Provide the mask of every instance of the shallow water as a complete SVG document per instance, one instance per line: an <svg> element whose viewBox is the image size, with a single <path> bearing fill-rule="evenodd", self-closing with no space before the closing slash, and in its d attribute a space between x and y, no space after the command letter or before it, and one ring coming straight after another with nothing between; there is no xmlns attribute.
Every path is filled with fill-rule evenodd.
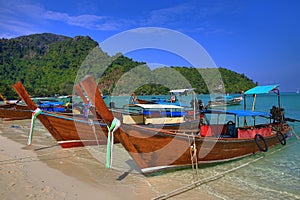
<svg viewBox="0 0 300 200"><path fill-rule="evenodd" d="M36 122L33 144L31 147L26 147L27 138L29 128L30 120L21 120L23 121L3 122L0 128L1 134L24 145L28 150L47 155L47 156L41 156L40 160L46 162L49 166L62 171L67 174L92 183L100 185L104 187L112 187L116 186L123 187L135 188L137 200L140 197L149 197L153 198L189 184L194 181L195 171L189 168L157 173L151 176L147 176L141 175L138 168L128 154L121 145L115 145L113 156L113 169L105 169L105 164L106 146L99 146L80 148L75 148L67 150L60 148L49 134L39 122ZM300 142L296 137L292 137L287 140L287 146L278 145L271 149L266 153L259 153L237 160L225 163L212 165L199 165L198 176L200 182L208 178L212 178L212 181L208 181L189 191L174 197L171 199L281 199L300 199ZM286 117L300 119L300 94L293 94L283 93L281 99L281 103L285 110ZM264 95L257 98L256 111L267 111L278 102L275 95ZM128 103L129 97L117 97L113 99L117 106L121 106ZM294 126L295 131L300 137L300 122L289 123ZM73 172L64 164L72 165L78 171ZM228 107L228 109L242 109L243 105ZM210 96L201 95L201 97L206 103ZM252 103L251 99L247 101L247 107L251 109ZM211 196L203 196L203 193L209 194Z"/></svg>
<svg viewBox="0 0 300 200"><path fill-rule="evenodd" d="M236 168L238 169L225 175L218 179L202 185L194 191L203 189L217 198L226 199L300 199L300 141L294 136L287 140L287 146L278 145L272 148L266 153L260 153L244 158L238 160L211 166L200 165L199 174L200 179L216 176L220 173ZM281 105L285 110L285 116L294 119L300 119L300 94L292 93L281 93ZM256 100L255 111L269 112L273 105L277 106L277 95L272 94L266 95L258 95ZM185 170L175 171L164 174L174 180L188 183L192 177L193 172L190 168ZM129 97L116 97L111 99L118 105L126 104ZM300 122L290 122L289 124L293 127L294 131L300 136ZM249 96L246 100L247 110L252 108L253 98ZM198 99L201 98L205 104L209 101L210 95L198 95ZM227 109L243 109L244 106L242 101L241 105L227 107ZM151 99L151 96L140 97L146 99ZM246 166L239 168L238 167L246 164ZM163 98L168 96L159 96Z"/></svg>

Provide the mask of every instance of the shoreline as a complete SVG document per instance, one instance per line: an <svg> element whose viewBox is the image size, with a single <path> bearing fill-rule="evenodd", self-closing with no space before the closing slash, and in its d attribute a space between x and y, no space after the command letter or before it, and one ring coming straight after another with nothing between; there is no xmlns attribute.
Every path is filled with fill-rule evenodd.
<svg viewBox="0 0 300 200"><path fill-rule="evenodd" d="M0 144L1 148L0 159L0 170L2 179L1 183L1 199L76 199L92 199L96 197L103 196L107 197L109 199L120 199L122 197L101 187L97 187L90 183L83 181L81 181L76 178L66 175L60 171L52 168L48 166L38 158L39 156L32 152L22 149L22 146L0 135Z"/></svg>
<svg viewBox="0 0 300 200"><path fill-rule="evenodd" d="M47 200L62 199L108 199L112 200L117 199L152 199L189 183L188 181L185 183L171 173L164 174L151 177L146 177L142 174L134 173L122 170L107 169L84 147L80 147L68 149L62 149L42 125L36 122L36 126L32 146L26 146L27 140L27 135L29 131L30 120L22 120L18 121L0 121L0 175L2 176L0 182L0 195L1 199L43 199ZM218 199L220 198L201 190L201 188L189 191L171 198L173 199Z"/></svg>

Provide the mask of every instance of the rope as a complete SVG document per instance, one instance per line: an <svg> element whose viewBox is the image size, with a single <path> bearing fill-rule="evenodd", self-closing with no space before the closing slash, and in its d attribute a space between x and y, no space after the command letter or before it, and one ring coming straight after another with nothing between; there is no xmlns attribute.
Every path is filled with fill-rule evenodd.
<svg viewBox="0 0 300 200"><path fill-rule="evenodd" d="M188 191L197 187L201 185L218 179L231 172L235 171L248 165L258 161L263 158L265 157L263 156L260 157L255 159L251 161L234 168L231 169L215 175L198 181L195 181L187 185L176 189L164 194L154 198L153 200L167 199L174 196L178 195L184 192ZM269 153L269 154L273 154L284 149L288 147L286 146L290 146L292 145L287 145L282 148L281 148Z"/></svg>
<svg viewBox="0 0 300 200"><path fill-rule="evenodd" d="M27 145L31 145L32 144L32 140L34 128L34 124L38 115L42 114L48 116L49 116L66 120L68 120L76 122L85 123L90 125L91 123L95 134L95 127L93 126L98 125L102 126L106 125L105 123L101 123L97 121L90 122L92 121L90 120L82 120L74 118L62 116L63 115L52 114L45 112L44 113L41 109L37 108L36 110L30 112L33 112L32 115L30 130L30 133L29 133Z"/></svg>
<svg viewBox="0 0 300 200"><path fill-rule="evenodd" d="M192 144L190 147L191 164L192 166L192 171L194 172L194 167L193 162L194 164L192 156ZM190 135L186 135L188 136L189 144L191 144L190 138ZM194 173L193 174L194 177Z"/></svg>
<svg viewBox="0 0 300 200"><path fill-rule="evenodd" d="M113 133L120 127L121 123L117 118L114 118L110 126L110 128L107 124L108 130L108 136L107 143L106 160L106 168L111 168L112 164L112 157L113 149L114 139L114 135Z"/></svg>
<svg viewBox="0 0 300 200"><path fill-rule="evenodd" d="M196 145L195 136L193 133L193 141L194 155L193 155L196 161L195 160L196 164L196 175L197 181L199 177L198 174L198 163L197 150Z"/></svg>
<svg viewBox="0 0 300 200"><path fill-rule="evenodd" d="M34 124L37 117L42 111L38 108L34 110L32 114L32 117L31 122L29 135L27 145L31 145L32 144L32 140L34 128Z"/></svg>
<svg viewBox="0 0 300 200"><path fill-rule="evenodd" d="M77 122L79 122L89 124L90 122L86 120L82 120L70 117L66 117L61 115L51 114L46 112L42 112L43 115L54 117L63 119L72 121ZM96 121L93 121L93 124L96 125L96 124L102 126L106 125L105 123L101 123Z"/></svg>
<svg viewBox="0 0 300 200"><path fill-rule="evenodd" d="M92 128L95 138L96 138L97 146L99 146L99 141L97 136L95 127L92 119L88 119L89 121L90 126L92 126Z"/></svg>
<svg viewBox="0 0 300 200"><path fill-rule="evenodd" d="M192 167L194 180L198 180L198 165L197 154L197 150L195 140L194 134L193 136L193 143L190 147L190 149L191 163ZM188 134L189 144L191 144L190 137Z"/></svg>
<svg viewBox="0 0 300 200"><path fill-rule="evenodd" d="M243 164L239 166L226 171L215 175L198 181L193 182L187 185L174 190L160 196L154 198L153 200L157 200L171 198L169 197L175 196L192 189L197 187L205 183L213 181L218 179L222 177L228 173L235 171L250 164L259 160L263 158L263 156L260 157L247 163Z"/></svg>
<svg viewBox="0 0 300 200"><path fill-rule="evenodd" d="M297 135L294 129L294 125L292 123L290 127L291 127L292 134L293 133L297 139L298 140L300 140L299 136Z"/></svg>

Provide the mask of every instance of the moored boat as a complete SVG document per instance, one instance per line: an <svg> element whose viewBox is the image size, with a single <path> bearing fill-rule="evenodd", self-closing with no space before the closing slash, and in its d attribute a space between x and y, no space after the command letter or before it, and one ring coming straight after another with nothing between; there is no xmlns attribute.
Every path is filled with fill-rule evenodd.
<svg viewBox="0 0 300 200"><path fill-rule="evenodd" d="M143 172L146 173L167 168L179 167L201 163L216 162L223 162L247 156L260 151L266 151L271 147L279 143L283 145L286 143L286 136L290 128L288 124L281 120L271 118L270 114L265 114L258 112L246 111L238 113L234 112L231 113L227 112L222 113L211 111L210 112L218 115L223 114L227 115L230 114L241 117L252 116L260 116L269 118L269 123L248 125L237 127L235 123L230 122L221 124L208 124L201 126L201 130L197 132L186 130L180 130L174 131L144 127L137 125L121 124L120 128L113 133L119 140ZM113 120L114 116L106 107L105 103L99 99L101 96L92 77L88 76L82 82L82 84L95 107L97 112L101 115L107 124L111 124ZM278 89L278 87L271 90Z"/></svg>
<svg viewBox="0 0 300 200"><path fill-rule="evenodd" d="M196 99L195 90L194 88L186 88L182 89L174 89L169 91L170 97L171 98L152 97L151 100L137 98L134 93L134 98L135 100L130 102L135 102L139 104L158 104L173 105L185 107L192 107L191 102ZM192 97L190 98L183 98L185 97Z"/></svg>
<svg viewBox="0 0 300 200"><path fill-rule="evenodd" d="M61 147L66 148L82 146L95 145L106 144L107 140L107 132L108 132L106 124L102 123L99 119L91 119L79 117L74 117L63 114L55 113L54 112L40 111L37 117L40 121L50 133L57 142ZM21 82L18 82L13 86L19 95L31 110L36 111L39 109L35 103L31 99Z"/></svg>
<svg viewBox="0 0 300 200"><path fill-rule="evenodd" d="M243 99L243 97L241 96L237 97L233 97L229 95L224 95L226 96L218 96L214 99L216 100L210 101L208 103L207 108L212 109L210 108L223 107L236 105L240 105L240 104Z"/></svg>
<svg viewBox="0 0 300 200"><path fill-rule="evenodd" d="M122 120L122 123L129 124L143 125L143 126L159 128L166 129L176 129L180 128L191 129L199 129L200 119L188 119L188 112L184 110L184 107L168 104L134 104L132 105L124 106L122 114L117 117ZM116 117L115 113L114 114Z"/></svg>
<svg viewBox="0 0 300 200"><path fill-rule="evenodd" d="M2 105L0 105L0 117L4 120L17 120L30 119L32 116L33 109L32 111L27 105L23 104L21 104L21 99L20 99L16 101L7 101L0 93L0 98L4 100L2 101L6 103ZM69 109L65 106L65 102L59 101L52 98L35 98L34 100L39 108L42 110L47 111L65 113L70 113L70 109Z"/></svg>
<svg viewBox="0 0 300 200"><path fill-rule="evenodd" d="M2 118L4 120L17 120L30 119L32 115L31 111L30 110L26 105L22 105L15 103L9 103L0 106L0 118Z"/></svg>

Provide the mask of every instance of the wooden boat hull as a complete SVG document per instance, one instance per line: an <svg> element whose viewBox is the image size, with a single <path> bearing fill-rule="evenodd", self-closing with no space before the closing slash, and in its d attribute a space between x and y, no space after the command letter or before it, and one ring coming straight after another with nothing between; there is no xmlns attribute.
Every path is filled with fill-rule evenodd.
<svg viewBox="0 0 300 200"><path fill-rule="evenodd" d="M32 112L29 108L29 107L25 105L13 104L6 104L0 106L0 118L2 118L4 120L19 120L28 119L32 118ZM71 116L74 114L68 111L64 111L66 112L59 112L67 115ZM42 107L41 109L43 109Z"/></svg>
<svg viewBox="0 0 300 200"><path fill-rule="evenodd" d="M154 101L141 99L136 99L136 101L140 104L151 104L156 103Z"/></svg>
<svg viewBox="0 0 300 200"><path fill-rule="evenodd" d="M193 137L191 134L179 133L173 133L165 131L157 131L138 126L131 126L123 124L121 129L119 131L119 139L122 144L141 169L143 173L146 173L166 168L173 167L187 166L192 164L191 156L193 152L191 152L191 147L193 144ZM261 151L254 139L223 138L203 137L196 135L194 135L195 141L196 149L195 147L197 158L194 158L193 162L201 163L220 162L227 161L243 157ZM275 133L270 136L264 138L268 146L271 147L279 143L279 141ZM282 134L287 134L288 129L285 129Z"/></svg>
<svg viewBox="0 0 300 200"><path fill-rule="evenodd" d="M27 106L23 105L13 104L6 104L0 106L0 118L2 118L4 120L17 120L30 119L32 115L31 111L30 110Z"/></svg>
<svg viewBox="0 0 300 200"><path fill-rule="evenodd" d="M266 125L260 125L243 127L238 136L233 137L233 134L223 132L224 128L218 127L217 133L221 134L222 138L217 135L205 137L201 136L204 132L194 132L190 130L173 131L161 129L147 128L143 126L127 124L122 124L120 128L114 133L116 137L132 157L143 173L147 173L166 168L193 165L194 163L213 162L220 162L227 161L243 157L261 151L267 151L268 147L271 147L279 143L285 144L286 133L291 129L287 124L280 123L274 123ZM96 110L102 117L106 123L111 124L113 120L114 116L107 108L100 94L96 84L92 76L88 76L81 82L92 102L95 106ZM254 133L254 137L246 137L248 130ZM227 129L230 124L227 123ZM263 135L256 133L262 133Z"/></svg>
<svg viewBox="0 0 300 200"><path fill-rule="evenodd" d="M106 144L107 140L107 132L108 132L106 124L100 123L97 121L91 121L80 118L74 118L63 115L44 114L42 113L43 116L46 117L49 123L46 127L50 133L54 131L59 134L52 134L57 141L57 142L61 147L66 148L85 146L96 145L101 145Z"/></svg>
<svg viewBox="0 0 300 200"><path fill-rule="evenodd" d="M224 103L213 102L209 107L210 108L220 107L229 106L240 105L240 102L236 102Z"/></svg>
<svg viewBox="0 0 300 200"><path fill-rule="evenodd" d="M97 145L106 144L108 131L106 124L101 123L100 118L92 121L87 119L81 118L70 117L65 114L61 114L50 112L42 111L37 117L41 122L44 126L63 148L75 147L89 145ZM14 86L19 95L24 101L31 110L36 110L37 106L31 99L21 82L17 82ZM115 144L119 141L115 140Z"/></svg>

